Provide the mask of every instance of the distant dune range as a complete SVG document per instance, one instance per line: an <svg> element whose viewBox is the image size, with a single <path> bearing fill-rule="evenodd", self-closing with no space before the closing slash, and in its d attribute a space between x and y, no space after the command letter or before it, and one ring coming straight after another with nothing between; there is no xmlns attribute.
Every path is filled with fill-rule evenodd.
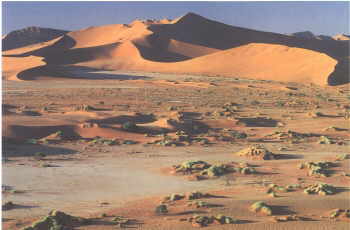
<svg viewBox="0 0 350 230"><path fill-rule="evenodd" d="M257 31L228 25L207 19L193 13L189 13L175 20L145 21L137 20L129 24L118 24L93 27L77 31L69 32L44 42L9 50L3 51L3 75L5 79L18 80L28 80L43 77L69 77L69 70L73 69L86 71L99 70L130 70L150 72L179 73L198 74L231 77L272 80L292 82L313 83L320 85L337 85L349 82L349 42L344 35L333 38L324 36L312 37L307 31L300 34L288 35Z"/></svg>

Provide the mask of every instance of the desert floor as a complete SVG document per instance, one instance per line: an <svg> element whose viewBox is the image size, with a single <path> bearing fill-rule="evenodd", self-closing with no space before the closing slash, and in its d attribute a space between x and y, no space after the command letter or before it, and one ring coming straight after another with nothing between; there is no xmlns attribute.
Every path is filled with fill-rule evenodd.
<svg viewBox="0 0 350 230"><path fill-rule="evenodd" d="M103 71L90 73L86 76L76 70L67 78L40 77L34 81L3 81L3 203L12 201L14 205L9 210L3 210L3 229L20 229L45 216L51 210L56 209L72 215L92 219L88 225L78 226L74 229L115 229L119 227L111 220L116 216L123 216L130 219L129 223L119 228L155 229L189 229L196 228L187 220L194 215L211 215L222 214L238 220L233 224L208 224L207 229L349 229L349 220L329 217L330 210L350 208L349 189L350 173L348 156L340 160L336 156L349 154L349 85L331 87L246 79L134 72ZM190 160L201 160L213 164L223 164L231 162L247 163L258 172L251 174L230 173L203 180L189 180L191 176L171 173L172 166ZM200 200L214 205L198 208L187 205L185 200L167 202L168 214L156 215L155 209L165 197L174 193L185 194L193 191L207 192L216 196ZM234 153L255 144L261 144L280 158L272 160L254 160ZM333 166L327 170L328 177L309 176L306 169L298 169L298 163L319 161L333 162ZM335 194L326 196L305 194L303 190L308 186L322 181L337 188ZM251 212L248 207L256 201L263 201L272 207L272 216L266 216L260 213ZM281 186L296 185L300 186L290 191L277 191L277 197L271 197L265 192L271 183ZM295 221L275 221L272 217L295 215L303 218ZM136 131L125 130L122 125L130 121L139 127ZM176 139L179 130L186 136L185 140ZM276 132L289 133L294 132L294 136L279 136ZM235 137L236 132L247 134L244 138ZM320 144L324 135L330 143Z"/></svg>

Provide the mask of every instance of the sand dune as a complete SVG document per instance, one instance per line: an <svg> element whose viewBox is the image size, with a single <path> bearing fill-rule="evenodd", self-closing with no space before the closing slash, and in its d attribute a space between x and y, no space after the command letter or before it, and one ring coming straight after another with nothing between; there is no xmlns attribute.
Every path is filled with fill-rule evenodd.
<svg viewBox="0 0 350 230"><path fill-rule="evenodd" d="M190 13L175 20L136 20L128 25L124 24L117 24L94 27L72 32L49 42L13 50L3 53L7 57L16 57L19 62L25 58L30 62L29 69L36 66L40 69L41 64L29 61L28 56L42 57L46 65L44 73L49 76L51 66L68 65L74 65L113 70L130 70L181 73L220 75L228 77L237 77L283 81L309 82L324 85L329 83L328 77L332 75L332 84L337 84L338 80L342 83L347 79L348 73L343 66L349 56L349 43L343 41L329 40L321 40L317 38L308 38L257 31L228 25L207 19L192 13ZM4 60L6 72L19 73L12 70L17 68L14 61ZM29 71L32 77L36 74L43 74L43 71ZM22 79L26 79L28 71L20 74ZM343 70L333 72L337 68Z"/></svg>
<svg viewBox="0 0 350 230"><path fill-rule="evenodd" d="M324 54L304 49L296 48L292 48L280 45L262 44L252 44L247 45L231 49L210 55L201 57L178 65L178 71L191 68L190 72L194 73L209 74L213 75L216 74L233 77L237 76L250 78L275 80L279 81L302 82L311 82L322 85L327 84L328 77L333 71L338 61Z"/></svg>
<svg viewBox="0 0 350 230"><path fill-rule="evenodd" d="M23 57L19 58L13 57L4 57L2 58L3 66L3 77L9 80L21 80L18 78L18 74L26 70L37 67L46 65L45 64L45 62L43 62L41 57L30 56L28 57Z"/></svg>
<svg viewBox="0 0 350 230"><path fill-rule="evenodd" d="M349 41L350 39L350 35L340 34L336 35L332 38L336 40Z"/></svg>
<svg viewBox="0 0 350 230"><path fill-rule="evenodd" d="M104 63L108 63L110 68L118 69L152 71L179 73L185 73L211 75L219 75L231 77L241 77L272 80L296 82L301 82L305 83L310 82L317 84L323 85L327 84L329 75L333 72L338 61L324 54L317 52L299 48L292 48L280 45L262 44L256 44L254 43L196 58L186 61L174 63L165 63L153 62L143 59L141 55L137 55L137 48L130 43L125 43L114 50L112 58L86 63L86 66L97 68Z"/></svg>
<svg viewBox="0 0 350 230"><path fill-rule="evenodd" d="M72 32L67 34L76 42L72 48L82 48L100 46L118 42L127 41L141 36L145 36L147 33L146 29L146 25L142 24L136 24L132 26L121 24L108 25L96 27L92 27L82 30Z"/></svg>
<svg viewBox="0 0 350 230"><path fill-rule="evenodd" d="M13 49L43 42L49 41L56 38L61 36L67 33L68 31L54 29L35 27L28 27L21 30L19 30L13 31L6 35L2 37L2 48L4 51Z"/></svg>

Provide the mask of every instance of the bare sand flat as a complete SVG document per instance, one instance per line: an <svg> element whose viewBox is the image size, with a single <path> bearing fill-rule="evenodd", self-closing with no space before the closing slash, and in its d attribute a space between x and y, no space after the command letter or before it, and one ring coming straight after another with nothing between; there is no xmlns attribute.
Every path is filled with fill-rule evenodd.
<svg viewBox="0 0 350 230"><path fill-rule="evenodd" d="M295 229L299 228L318 229L346 229L349 223L345 219L336 221L330 218L328 212L334 209L348 209L349 159L336 161L337 156L348 153L349 127L345 108L348 103L347 86L330 87L249 79L230 78L123 71L91 71L91 79L81 79L85 71L74 68L66 72L64 78L40 78L34 81L4 81L3 130L4 150L3 175L4 187L3 192L4 202L11 201L16 205L11 209L4 211L3 225L5 229L20 229L45 216L53 208L75 216L90 218L93 222L75 229L114 229L113 216L122 216L137 220L126 226L142 229L194 229L188 219L196 215L208 216L222 214L240 220L234 224L209 224L210 229ZM233 162L246 163L255 169L256 173L244 175L236 172L202 180L193 180L193 175L175 175L170 173L173 166L189 160L201 160L217 165ZM159 216L153 211L164 197L173 194L186 194L194 191L207 192L218 197L200 199L215 206L207 208L190 207L185 200L168 203L169 214ZM261 161L239 156L234 153L255 144L261 144L280 157L273 160ZM304 220L281 222L272 221L272 217L250 212L249 207L254 201L263 201L272 206L275 218L296 215ZM308 176L307 170L298 168L300 163L321 161L334 162L334 167L327 169L328 177ZM337 188L336 194L325 196L304 194L303 190L308 186L320 182L327 183ZM277 197L271 197L265 192L270 184L285 186L298 184L302 187L291 191L276 191ZM332 142L320 145L321 136L325 136ZM108 78L101 80L92 77L101 74L108 74ZM127 129L126 122L136 124L137 129Z"/></svg>

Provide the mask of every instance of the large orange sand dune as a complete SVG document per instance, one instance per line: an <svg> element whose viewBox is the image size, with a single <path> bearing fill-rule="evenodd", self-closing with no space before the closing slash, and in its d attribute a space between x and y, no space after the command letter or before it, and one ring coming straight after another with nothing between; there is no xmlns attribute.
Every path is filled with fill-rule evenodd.
<svg viewBox="0 0 350 230"><path fill-rule="evenodd" d="M94 27L68 33L62 37L43 44L30 46L8 51L2 54L6 57L3 61L4 71L18 74L18 78L25 79L32 78L36 75L52 75L49 70L57 67L74 66L81 66L113 70L130 70L179 73L220 75L222 76L283 81L308 82L324 85L329 84L331 75L333 84L343 83L349 74L347 68L349 61L349 43L345 41L306 39L279 34L252 30L228 25L210 20L194 14L190 13L175 20L147 21L137 20L128 25L118 24ZM21 68L22 72L13 71L19 67L14 60L22 61L26 60L29 69ZM42 57L46 64L42 71L41 63L28 59L29 56ZM4 74L5 78L9 78L9 74Z"/></svg>

